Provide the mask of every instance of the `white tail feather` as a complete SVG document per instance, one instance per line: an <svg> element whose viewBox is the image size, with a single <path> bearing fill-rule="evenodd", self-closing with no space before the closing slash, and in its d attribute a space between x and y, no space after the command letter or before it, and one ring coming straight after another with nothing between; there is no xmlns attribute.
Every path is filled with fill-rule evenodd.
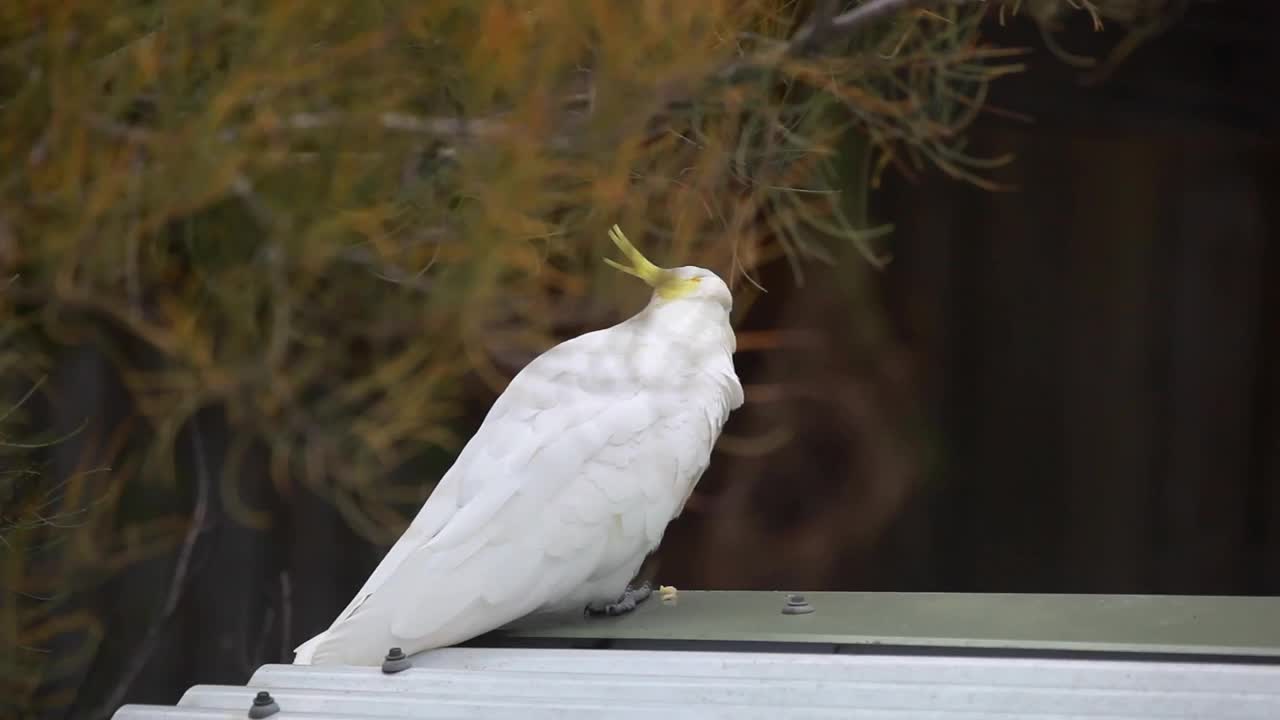
<svg viewBox="0 0 1280 720"><path fill-rule="evenodd" d="M319 634L299 646L295 650L295 658L292 664L305 665L310 665L314 654L317 648L325 638L327 631Z"/></svg>

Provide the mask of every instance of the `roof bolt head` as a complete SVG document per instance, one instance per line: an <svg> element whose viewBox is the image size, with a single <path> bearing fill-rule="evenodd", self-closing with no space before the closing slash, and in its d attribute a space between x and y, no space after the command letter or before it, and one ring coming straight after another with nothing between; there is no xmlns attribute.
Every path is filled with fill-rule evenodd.
<svg viewBox="0 0 1280 720"><path fill-rule="evenodd" d="M391 647L384 659L382 666L382 673L391 674L397 673L409 668L411 664L401 647Z"/></svg>
<svg viewBox="0 0 1280 720"><path fill-rule="evenodd" d="M248 717L255 719L266 718L279 712L280 708L269 692L265 691L260 691L256 694L248 713Z"/></svg>
<svg viewBox="0 0 1280 720"><path fill-rule="evenodd" d="M803 595L799 594L788 594L786 602L781 611L784 615L795 615L806 614L814 612L814 608L809 604Z"/></svg>

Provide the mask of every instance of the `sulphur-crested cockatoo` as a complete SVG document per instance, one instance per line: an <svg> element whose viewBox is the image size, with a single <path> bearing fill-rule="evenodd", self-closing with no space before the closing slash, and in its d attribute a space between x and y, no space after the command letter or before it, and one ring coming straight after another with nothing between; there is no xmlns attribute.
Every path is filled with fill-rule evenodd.
<svg viewBox="0 0 1280 720"><path fill-rule="evenodd" d="M638 600L628 588L644 560L658 545L669 522L678 515L709 462L711 451L730 412L743 404L743 392L731 359L737 342L729 321L732 298L727 285L711 271L697 267L661 268L648 261L614 225L609 235L628 263L605 262L652 285L653 297L642 311L619 324L566 341L543 353L515 376L401 538L330 627L296 649L295 664L378 665L393 646L408 654L462 642L534 612L586 609L590 614L626 612Z"/></svg>

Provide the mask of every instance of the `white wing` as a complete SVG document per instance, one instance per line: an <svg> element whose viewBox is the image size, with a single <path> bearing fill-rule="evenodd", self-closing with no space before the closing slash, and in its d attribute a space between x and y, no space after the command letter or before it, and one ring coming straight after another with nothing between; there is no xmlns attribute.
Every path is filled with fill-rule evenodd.
<svg viewBox="0 0 1280 720"><path fill-rule="evenodd" d="M410 652L459 642L512 621L585 584L598 569L614 567L636 548L652 549L706 465L708 453L734 399L723 395L708 406L707 383L696 383L697 363L683 362L669 343L650 344L617 327L568 340L536 359L515 377L408 529L330 629L298 648L296 663L377 664L392 645Z"/></svg>

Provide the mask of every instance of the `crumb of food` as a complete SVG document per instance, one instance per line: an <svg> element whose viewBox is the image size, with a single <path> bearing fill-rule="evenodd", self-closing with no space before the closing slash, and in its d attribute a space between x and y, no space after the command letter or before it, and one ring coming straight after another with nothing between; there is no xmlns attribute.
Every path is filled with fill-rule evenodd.
<svg viewBox="0 0 1280 720"><path fill-rule="evenodd" d="M663 585L659 587L659 593L664 603L673 604L678 600L678 589L672 586Z"/></svg>

